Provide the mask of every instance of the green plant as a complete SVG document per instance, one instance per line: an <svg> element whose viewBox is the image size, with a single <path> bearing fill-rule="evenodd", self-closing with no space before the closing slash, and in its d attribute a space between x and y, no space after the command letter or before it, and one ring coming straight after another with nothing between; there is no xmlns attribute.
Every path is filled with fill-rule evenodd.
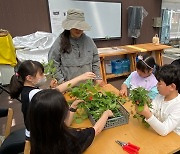
<svg viewBox="0 0 180 154"><path fill-rule="evenodd" d="M48 63L43 62L42 64L44 68L44 72L46 76L47 74L47 77L51 78L55 78L56 70L55 65L54 67L54 62L55 61L51 60L49 61L48 62Z"/></svg>
<svg viewBox="0 0 180 154"><path fill-rule="evenodd" d="M151 108L152 107L150 99L148 95L148 91L141 87L137 87L139 88L136 88L130 91L130 100L133 102L131 103L137 106L137 107L138 112L140 112L144 110L144 106L146 103L149 108ZM148 128L149 124L145 121L145 117L144 116L137 113L132 117L139 119L141 119L142 123L146 125L144 126L147 126Z"/></svg>
<svg viewBox="0 0 180 154"><path fill-rule="evenodd" d="M92 80L87 80L87 82L86 83L82 83L77 87L71 88L70 91L70 95L77 98L85 101L84 103L80 103L79 106L79 108L86 110L90 113L95 121L96 121L101 117L102 113L108 109L112 110L113 113L115 117L117 117L121 116L121 112L119 111L120 105L119 103L124 104L126 101L126 99L125 99L120 96L118 96L111 92L102 91L99 85L94 85Z"/></svg>

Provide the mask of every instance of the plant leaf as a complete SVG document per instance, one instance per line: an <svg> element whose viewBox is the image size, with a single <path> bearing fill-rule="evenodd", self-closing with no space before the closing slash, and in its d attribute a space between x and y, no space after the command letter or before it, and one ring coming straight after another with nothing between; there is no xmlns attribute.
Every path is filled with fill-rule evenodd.
<svg viewBox="0 0 180 154"><path fill-rule="evenodd" d="M138 106L138 111L141 112L143 111L144 107L145 106Z"/></svg>

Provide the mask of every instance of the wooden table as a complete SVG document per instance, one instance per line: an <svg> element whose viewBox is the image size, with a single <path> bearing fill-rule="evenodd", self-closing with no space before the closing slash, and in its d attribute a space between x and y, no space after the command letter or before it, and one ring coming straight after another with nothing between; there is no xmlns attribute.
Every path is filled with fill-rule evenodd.
<svg viewBox="0 0 180 154"><path fill-rule="evenodd" d="M143 44L129 45L125 46L131 48L136 49L140 52L154 52L155 56L156 62L159 66L162 66L163 64L162 56L163 50L169 48L173 48L170 46L164 45L162 44L156 45L153 43L145 43L147 44Z"/></svg>
<svg viewBox="0 0 180 154"><path fill-rule="evenodd" d="M140 149L139 154L165 154L174 152L180 150L180 136L173 132L164 137L161 136L156 133L153 129L149 128L147 128L131 116L130 115L129 123L118 127L112 128L105 130L98 135L94 140L92 144L84 153L85 154L127 154L116 142L115 144L115 140L118 140L126 142L130 142L140 147ZM88 119L83 122L83 123L79 124L75 124L74 122L73 127L84 128L92 126L89 120ZM107 84L102 88L108 91L111 91L117 94L119 93L119 90L109 84ZM131 105L128 101L124 106L128 111L131 111Z"/></svg>
<svg viewBox="0 0 180 154"><path fill-rule="evenodd" d="M113 78L121 76L129 75L131 71L135 71L136 67L136 55L140 53L144 53L146 52L150 53L155 54L156 63L160 66L164 65L163 64L162 55L164 49L171 48L171 46L163 45L162 44L156 45L152 43L148 43L144 44L140 44L132 45L120 46L116 47L117 49L116 51L113 47L111 50L113 51L109 52L99 53L100 61L100 65L102 77L104 82L107 83L107 79ZM125 73L119 74L108 74L106 73L105 64L105 58L108 57L118 56L122 56L124 55L128 55L130 61L130 72ZM103 48L99 48L98 50L103 50ZM106 49L105 47L104 49ZM119 50L120 49L122 50Z"/></svg>

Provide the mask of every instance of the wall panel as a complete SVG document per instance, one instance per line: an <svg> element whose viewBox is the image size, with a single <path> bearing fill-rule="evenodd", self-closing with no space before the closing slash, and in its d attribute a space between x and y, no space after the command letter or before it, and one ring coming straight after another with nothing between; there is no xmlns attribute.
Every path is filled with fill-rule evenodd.
<svg viewBox="0 0 180 154"><path fill-rule="evenodd" d="M8 29L12 36L18 36L25 35L38 31L45 31L50 32L51 28L50 29L49 16L49 11L48 4L47 0L0 0L0 29Z"/></svg>
<svg viewBox="0 0 180 154"><path fill-rule="evenodd" d="M9 30L13 36L29 34L39 30L40 31L45 31L49 32L51 31L50 24L49 12L48 8L48 4L47 0L0 0L0 28L3 28ZM153 22L152 18L160 16L162 0L111 0L112 3L113 2L122 2L122 38L114 40L101 40L96 41L97 46L99 47L114 46L130 44L132 43L132 39L128 38L127 31L128 27L127 26L128 21L127 20L127 8L130 6L143 6L146 10L149 13L147 17L144 18L143 24L141 29L141 33L140 37L136 40L136 43L144 43L151 42L153 36L157 33L159 29L157 27L156 29L152 27ZM102 0L105 2L110 1L110 0ZM95 0L98 1L102 1L100 0Z"/></svg>

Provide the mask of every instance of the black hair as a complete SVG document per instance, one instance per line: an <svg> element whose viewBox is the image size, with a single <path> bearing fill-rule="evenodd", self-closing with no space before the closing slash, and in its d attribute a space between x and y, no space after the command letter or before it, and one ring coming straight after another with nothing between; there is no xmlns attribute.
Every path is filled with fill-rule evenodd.
<svg viewBox="0 0 180 154"><path fill-rule="evenodd" d="M148 72L153 69L153 72L155 72L155 68L157 71L159 68L159 66L155 63L155 59L153 57L146 54L147 55L142 56L142 60L140 59L139 58L136 64L136 68L141 71L145 73L145 71L149 71Z"/></svg>
<svg viewBox="0 0 180 154"><path fill-rule="evenodd" d="M70 30L64 30L60 36L61 41L60 44L60 52L65 53L70 53L71 51L70 36Z"/></svg>
<svg viewBox="0 0 180 154"><path fill-rule="evenodd" d="M39 62L37 61L27 60L23 62L19 65L18 71L11 77L10 86L10 94L11 98L18 98L23 88L25 80L26 80L26 76L30 75L32 76L36 76L37 72L44 73L44 69L43 65Z"/></svg>
<svg viewBox="0 0 180 154"><path fill-rule="evenodd" d="M171 64L167 64L165 65L164 65L161 67L159 69L155 74L156 77L158 81L163 81L167 86L173 83L176 85L176 88L180 94L180 68L175 66L176 65Z"/></svg>
<svg viewBox="0 0 180 154"><path fill-rule="evenodd" d="M47 90L42 90L33 96L32 101L31 101L28 114L29 118L30 129L31 137L30 135L31 149L31 154L51 154L49 153L56 154L74 154L72 153L80 154L81 150L78 143L76 138L70 133L70 128L68 128L64 122L67 116L69 108L67 103L63 95L58 91L54 89L45 89ZM72 142L73 144L70 143Z"/></svg>
<svg viewBox="0 0 180 154"><path fill-rule="evenodd" d="M180 59L177 59L175 60L170 64L177 65L175 66L180 67Z"/></svg>

